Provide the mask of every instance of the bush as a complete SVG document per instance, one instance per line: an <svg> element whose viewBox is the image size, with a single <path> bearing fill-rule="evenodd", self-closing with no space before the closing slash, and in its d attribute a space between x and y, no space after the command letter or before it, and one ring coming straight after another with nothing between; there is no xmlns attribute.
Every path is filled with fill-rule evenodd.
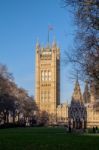
<svg viewBox="0 0 99 150"><path fill-rule="evenodd" d="M21 124L17 122L15 123L7 123L0 125L0 129L9 128L14 128L21 127L25 127L25 126L24 122L23 124Z"/></svg>

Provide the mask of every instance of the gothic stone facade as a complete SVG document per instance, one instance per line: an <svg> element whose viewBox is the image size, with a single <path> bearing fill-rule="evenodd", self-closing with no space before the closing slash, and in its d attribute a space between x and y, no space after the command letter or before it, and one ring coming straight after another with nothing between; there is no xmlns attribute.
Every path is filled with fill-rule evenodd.
<svg viewBox="0 0 99 150"><path fill-rule="evenodd" d="M56 121L62 122L60 120L61 117L65 122L68 115L68 111L67 110L68 108L66 104L60 105L60 50L57 46L56 42L53 42L52 46L49 45L45 48L40 47L39 43L37 43L36 48L36 90L35 88L36 96L36 103L38 107L40 114L44 113L45 111L46 116L50 116L50 122L56 123Z"/></svg>
<svg viewBox="0 0 99 150"><path fill-rule="evenodd" d="M43 121L53 124L66 124L71 125L72 128L80 128L98 126L99 128L99 112L97 100L95 94L94 84L91 85L89 90L88 84L86 81L85 90L83 96L82 95L79 83L80 82L76 81L74 91L70 105L64 104L60 104L60 50L57 46L56 42L53 42L52 46L48 45L44 48L45 47L41 47L39 43L37 43L36 48L36 67L35 65L36 71L36 77L35 98L38 109L38 118L42 118Z"/></svg>
<svg viewBox="0 0 99 150"><path fill-rule="evenodd" d="M77 80L76 82L73 95L72 97L71 104L69 108L69 125L73 128L86 128L86 127L88 128L97 127L95 126L99 127L99 101L97 98L96 100L96 95L95 88L93 83L92 83L89 88L87 81L85 87L85 89L83 95L82 97L82 95L79 83Z"/></svg>

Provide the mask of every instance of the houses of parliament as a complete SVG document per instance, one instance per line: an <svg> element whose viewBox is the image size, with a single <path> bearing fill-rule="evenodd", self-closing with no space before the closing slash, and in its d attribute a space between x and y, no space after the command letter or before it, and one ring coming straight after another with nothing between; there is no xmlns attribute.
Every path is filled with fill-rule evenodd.
<svg viewBox="0 0 99 150"><path fill-rule="evenodd" d="M36 48L36 54L35 71L36 75L35 84L35 99L38 110L38 120L39 122L41 117L42 119L42 114L43 114L47 124L67 125L69 125L73 128L89 128L94 126L98 126L99 128L99 99L96 98L95 92L94 83L93 83L89 86L88 82L85 83L85 87L83 95L80 88L80 85L78 79L76 81L73 93L71 99L71 103L69 104L65 103L61 104L60 101L60 49L57 45L55 40L51 45L49 44L45 47L41 47L39 43L37 41Z"/></svg>

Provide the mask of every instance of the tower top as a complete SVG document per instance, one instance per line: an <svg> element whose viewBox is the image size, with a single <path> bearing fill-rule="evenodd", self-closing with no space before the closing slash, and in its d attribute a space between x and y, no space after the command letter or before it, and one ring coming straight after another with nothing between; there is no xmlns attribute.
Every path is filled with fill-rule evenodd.
<svg viewBox="0 0 99 150"><path fill-rule="evenodd" d="M39 38L38 40L37 38L36 47L37 49L40 48Z"/></svg>
<svg viewBox="0 0 99 150"><path fill-rule="evenodd" d="M55 47L57 47L56 39L55 36L52 44L53 49Z"/></svg>
<svg viewBox="0 0 99 150"><path fill-rule="evenodd" d="M49 43L48 42L45 46L40 44L38 38L36 44L36 49L44 49L46 51L48 49L52 50L51 49L53 48L60 49L57 44L56 39L53 40L52 44Z"/></svg>
<svg viewBox="0 0 99 150"><path fill-rule="evenodd" d="M84 91L83 96L84 103L89 103L90 101L90 94L88 85L88 81L85 81L85 87Z"/></svg>

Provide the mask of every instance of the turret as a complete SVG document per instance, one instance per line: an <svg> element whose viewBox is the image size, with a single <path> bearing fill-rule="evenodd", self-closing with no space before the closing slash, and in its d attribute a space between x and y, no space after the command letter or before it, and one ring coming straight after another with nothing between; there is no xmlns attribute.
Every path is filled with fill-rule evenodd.
<svg viewBox="0 0 99 150"><path fill-rule="evenodd" d="M60 59L60 48L58 48L57 44L55 39L54 38L52 45L52 51L55 52L56 52L57 59Z"/></svg>
<svg viewBox="0 0 99 150"><path fill-rule="evenodd" d="M95 86L93 80L90 85L90 100L91 102L95 102L96 96Z"/></svg>
<svg viewBox="0 0 99 150"><path fill-rule="evenodd" d="M40 105L40 96L39 98L40 92L40 77L39 76L40 72L40 68L39 70L40 66L40 45L37 39L36 48L36 57L35 62L36 60L35 65L35 70L36 74L35 75L35 83L36 81L35 88L35 99L38 106Z"/></svg>
<svg viewBox="0 0 99 150"><path fill-rule="evenodd" d="M83 99L84 103L89 103L90 101L90 94L88 85L88 81L86 81L85 86L84 92L83 95Z"/></svg>
<svg viewBox="0 0 99 150"><path fill-rule="evenodd" d="M76 81L74 90L72 98L72 102L82 102L82 96L80 86L78 80L78 78Z"/></svg>
<svg viewBox="0 0 99 150"><path fill-rule="evenodd" d="M37 39L36 47L36 51L39 51L40 49L40 45Z"/></svg>
<svg viewBox="0 0 99 150"><path fill-rule="evenodd" d="M55 39L54 38L52 45L53 50L55 48L57 48L57 44Z"/></svg>

